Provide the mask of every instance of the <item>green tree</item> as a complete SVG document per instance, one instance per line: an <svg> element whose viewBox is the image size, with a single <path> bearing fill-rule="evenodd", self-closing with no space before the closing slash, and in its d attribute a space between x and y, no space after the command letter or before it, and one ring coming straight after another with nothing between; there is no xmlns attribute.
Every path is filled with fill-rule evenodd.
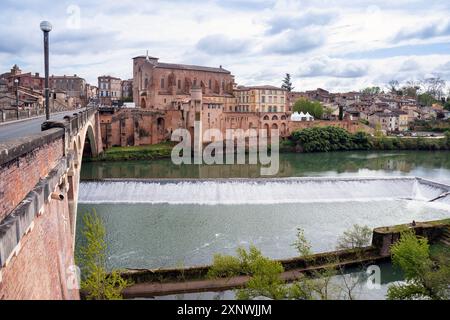
<svg viewBox="0 0 450 320"><path fill-rule="evenodd" d="M82 245L79 251L78 262L82 267L82 273L81 290L86 296L87 300L115 300L122 299L122 291L132 283L122 278L120 272L116 270L108 274L106 270L106 250L107 248L105 240L106 230L99 216L93 210L93 213L88 213L83 216L83 224L82 234L86 243Z"/></svg>
<svg viewBox="0 0 450 320"><path fill-rule="evenodd" d="M288 91L288 92L292 92L294 89L291 79L291 76L288 72L283 80L282 87L282 88Z"/></svg>
<svg viewBox="0 0 450 320"><path fill-rule="evenodd" d="M302 112L306 114L308 112L314 117L317 119L321 119L323 115L324 111L324 109L321 103L316 101L311 101L304 98L301 98L295 103L293 108L294 112Z"/></svg>
<svg viewBox="0 0 450 320"><path fill-rule="evenodd" d="M380 93L381 93L381 88L376 86L372 87L368 87L361 90L361 93L369 95L376 95Z"/></svg>
<svg viewBox="0 0 450 320"><path fill-rule="evenodd" d="M304 152L325 152L345 150L351 150L355 147L353 143L351 134L345 129L329 126L331 127L317 127L309 128L294 132L291 136L291 139L299 144L302 148Z"/></svg>
<svg viewBox="0 0 450 320"><path fill-rule="evenodd" d="M402 270L404 274L406 282L389 286L387 299L394 300L430 299L434 300L449 299L450 295L449 287L450 285L450 267L448 263L444 264L437 263L431 259L430 252L430 247L426 238L419 237L411 230L402 232L400 240L391 247L392 260L394 265Z"/></svg>
<svg viewBox="0 0 450 320"><path fill-rule="evenodd" d="M450 111L450 102L448 97L444 105L444 109Z"/></svg>
<svg viewBox="0 0 450 320"><path fill-rule="evenodd" d="M450 147L450 130L446 130L448 131L445 131L445 144L446 142L447 147Z"/></svg>
<svg viewBox="0 0 450 320"><path fill-rule="evenodd" d="M344 118L344 108L341 104L339 107L339 119L341 122Z"/></svg>
<svg viewBox="0 0 450 320"><path fill-rule="evenodd" d="M424 106L431 106L434 102L435 104L436 100L431 94L426 92L426 93L419 94L418 99L419 103Z"/></svg>

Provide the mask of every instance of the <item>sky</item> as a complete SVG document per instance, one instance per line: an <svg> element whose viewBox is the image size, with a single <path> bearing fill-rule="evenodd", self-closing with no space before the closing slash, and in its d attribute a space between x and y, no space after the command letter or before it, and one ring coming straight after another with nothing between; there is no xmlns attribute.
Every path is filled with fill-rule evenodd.
<svg viewBox="0 0 450 320"><path fill-rule="evenodd" d="M111 75L125 79L132 78L132 57L147 54L160 58L160 62L194 64L224 68L231 71L239 85L280 85L285 74L290 72L296 92L320 87L334 92L356 90L371 86L386 87L390 80L407 81L439 76L450 82L450 1L446 0L380 0L376 1L324 0L147 0L74 0L70 1L26 0L0 0L0 73L9 71L14 64L18 64L24 72L44 72L42 34L38 26L42 20L49 20L54 25L50 37L50 75L79 75L95 86L99 75Z"/></svg>

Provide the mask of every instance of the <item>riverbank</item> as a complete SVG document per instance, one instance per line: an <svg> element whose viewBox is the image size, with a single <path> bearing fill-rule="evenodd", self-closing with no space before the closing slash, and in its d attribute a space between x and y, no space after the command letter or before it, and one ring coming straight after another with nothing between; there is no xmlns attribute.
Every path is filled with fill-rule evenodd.
<svg viewBox="0 0 450 320"><path fill-rule="evenodd" d="M426 237L431 244L437 244L444 235L445 231L450 225L450 219L435 221L417 222L415 226L408 224L373 229L372 245L365 248L345 250L316 254L306 258L297 258L277 260L283 267L284 271L280 277L284 280L290 282L297 280L304 275L328 268L345 268L362 266L390 260L390 246L400 239L400 232L411 227L418 236ZM250 280L249 276L244 274L228 278L208 278L208 272L213 266L201 266L197 267L150 270L128 270L121 275L135 283L123 292L125 298L139 298L170 295L174 294L223 291L241 288Z"/></svg>
<svg viewBox="0 0 450 320"><path fill-rule="evenodd" d="M405 137L389 137L385 136L373 137L361 132L351 134L344 129L333 127L315 127L294 132L290 137L280 140L280 153L304 153L352 151L401 151L405 150L416 151L446 151L450 150L450 133L441 138ZM121 147L113 147L106 150L103 154L96 158L84 158L87 162L110 161L124 161L153 160L170 158L172 150L175 145L175 142L165 142L156 145Z"/></svg>
<svg viewBox="0 0 450 320"><path fill-rule="evenodd" d="M171 153L174 146L174 144L170 142L167 142L158 144L145 146L116 147L114 147L106 150L103 154L98 157L94 158L89 158L83 159L88 162L111 161L111 162L120 161L143 160L153 160L169 158L171 157Z"/></svg>

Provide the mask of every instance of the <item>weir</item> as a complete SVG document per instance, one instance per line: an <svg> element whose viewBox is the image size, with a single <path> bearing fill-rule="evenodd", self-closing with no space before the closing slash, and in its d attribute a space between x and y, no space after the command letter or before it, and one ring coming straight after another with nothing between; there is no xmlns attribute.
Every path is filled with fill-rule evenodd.
<svg viewBox="0 0 450 320"><path fill-rule="evenodd" d="M401 199L450 203L449 191L450 186L415 177L400 177L396 178L294 178L272 179L184 180L107 180L84 182L80 184L79 203L125 203L176 204L224 205L247 204L315 203L320 202L375 201Z"/></svg>

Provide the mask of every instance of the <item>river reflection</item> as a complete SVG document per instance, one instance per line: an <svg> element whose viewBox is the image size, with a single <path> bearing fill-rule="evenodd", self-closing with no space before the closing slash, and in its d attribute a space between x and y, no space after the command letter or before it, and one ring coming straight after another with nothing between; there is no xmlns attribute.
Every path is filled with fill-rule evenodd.
<svg viewBox="0 0 450 320"><path fill-rule="evenodd" d="M330 176L417 176L450 184L450 152L407 151L399 152L347 152L300 154L280 154L280 172L274 177ZM93 179L118 178L175 178L256 178L260 177L260 166L254 165L174 165L169 158L150 162L144 161L112 162L83 163L81 176L82 180Z"/></svg>

